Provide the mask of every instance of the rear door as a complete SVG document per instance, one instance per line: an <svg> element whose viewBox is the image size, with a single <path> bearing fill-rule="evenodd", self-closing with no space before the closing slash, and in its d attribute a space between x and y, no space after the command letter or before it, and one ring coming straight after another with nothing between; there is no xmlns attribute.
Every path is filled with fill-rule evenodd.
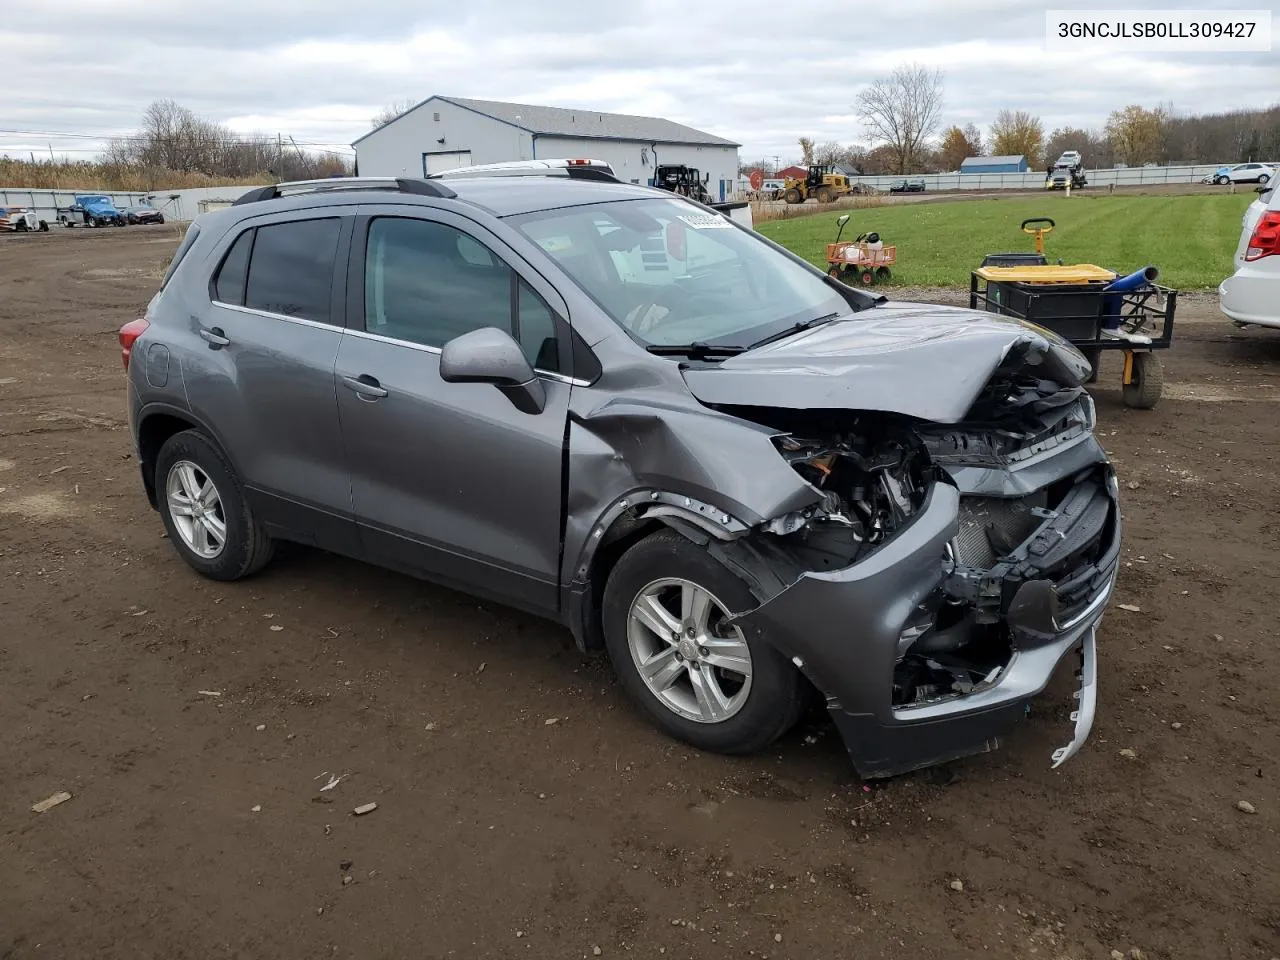
<svg viewBox="0 0 1280 960"><path fill-rule="evenodd" d="M351 510L350 480L339 427L334 368L343 334L345 266L355 208L332 208L253 219L223 240L209 286L210 305L204 316L191 318L201 342L184 363L184 380L193 410L207 423L215 424L251 499L272 533L341 552L358 553L359 545Z"/></svg>
<svg viewBox="0 0 1280 960"><path fill-rule="evenodd" d="M338 356L339 410L353 482L354 509L367 552L378 561L541 612L557 611L562 517L562 475L569 390L566 310L556 291L532 267L492 234L472 221L444 211L362 206L353 241L348 287L348 331ZM440 348L456 336L488 325L513 333L545 384L547 403L539 414L522 413L496 387L485 383L444 383L439 374Z"/></svg>

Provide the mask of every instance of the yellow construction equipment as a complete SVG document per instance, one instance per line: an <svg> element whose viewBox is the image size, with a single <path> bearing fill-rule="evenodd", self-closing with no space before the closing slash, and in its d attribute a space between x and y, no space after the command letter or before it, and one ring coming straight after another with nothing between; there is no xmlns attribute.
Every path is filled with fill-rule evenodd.
<svg viewBox="0 0 1280 960"><path fill-rule="evenodd" d="M852 192L848 177L842 174L836 173L831 165L815 165L808 166L807 177L788 177L785 181L784 199L789 204L803 203L812 197L821 203L830 203L840 197L848 195Z"/></svg>

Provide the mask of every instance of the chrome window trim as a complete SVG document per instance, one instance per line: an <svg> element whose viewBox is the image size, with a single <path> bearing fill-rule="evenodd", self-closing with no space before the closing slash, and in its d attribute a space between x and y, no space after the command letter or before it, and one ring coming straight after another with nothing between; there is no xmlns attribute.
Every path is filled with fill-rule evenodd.
<svg viewBox="0 0 1280 960"><path fill-rule="evenodd" d="M344 327L337 324L315 321L307 318L291 316L223 302L216 300L211 300L214 306L248 315L293 323L309 327L334 331L338 333L372 341L386 343L436 355L441 354L441 348ZM573 386L590 386L589 381L574 378L555 372L535 368L535 373L539 376Z"/></svg>

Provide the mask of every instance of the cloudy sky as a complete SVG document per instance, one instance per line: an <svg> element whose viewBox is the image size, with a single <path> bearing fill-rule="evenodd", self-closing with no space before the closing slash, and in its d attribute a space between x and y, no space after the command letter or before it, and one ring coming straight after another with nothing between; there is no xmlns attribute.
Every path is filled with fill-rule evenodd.
<svg viewBox="0 0 1280 960"><path fill-rule="evenodd" d="M1000 108L1027 109L1041 116L1047 132L1061 125L1100 127L1111 110L1129 103L1171 104L1180 114L1260 107L1280 102L1280 37L1271 53L1130 54L1045 51L1045 6L1024 0L835 0L828 4L779 0L622 0L616 7L571 0L296 0L5 0L0 3L0 46L5 52L0 101L0 152L93 154L107 136L131 132L149 101L168 97L238 131L292 135L300 144L343 148L369 129L369 117L389 102L440 94L664 116L744 143L742 159L798 155L797 137L856 142L866 139L852 104L861 85L906 61L927 63L945 70L945 122L986 127ZM1215 9L1219 3L1127 0L1125 9ZM1231 6L1270 11L1280 34L1280 0L1239 0Z"/></svg>

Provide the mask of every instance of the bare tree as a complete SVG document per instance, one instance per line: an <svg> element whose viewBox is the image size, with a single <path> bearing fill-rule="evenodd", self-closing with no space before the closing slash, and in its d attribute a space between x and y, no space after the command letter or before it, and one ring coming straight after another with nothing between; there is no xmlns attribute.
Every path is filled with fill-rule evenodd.
<svg viewBox="0 0 1280 960"><path fill-rule="evenodd" d="M858 95L856 106L873 139L893 150L895 173L907 173L920 162L927 141L938 127L943 101L943 73L918 64L910 64L897 68L886 78L878 79Z"/></svg>
<svg viewBox="0 0 1280 960"><path fill-rule="evenodd" d="M814 164L814 140L809 137L800 137L798 142L802 152L802 165L807 166Z"/></svg>
<svg viewBox="0 0 1280 960"><path fill-rule="evenodd" d="M412 109L419 101L408 98L401 98L390 103L375 115L371 120L373 129L378 129Z"/></svg>
<svg viewBox="0 0 1280 960"><path fill-rule="evenodd" d="M974 149L974 156L982 155L984 148L984 141L981 132L975 124L969 123L964 127L963 132L965 137Z"/></svg>

